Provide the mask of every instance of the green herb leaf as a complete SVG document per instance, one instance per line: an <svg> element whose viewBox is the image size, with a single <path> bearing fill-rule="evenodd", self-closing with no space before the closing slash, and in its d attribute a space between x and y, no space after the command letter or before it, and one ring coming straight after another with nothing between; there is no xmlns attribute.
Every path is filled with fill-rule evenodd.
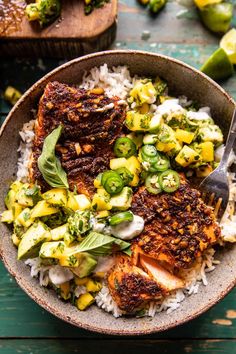
<svg viewBox="0 0 236 354"><path fill-rule="evenodd" d="M40 194L40 190L39 186L35 185L33 187L25 190L25 194L27 197L31 197L33 201L34 204L38 204L36 203L41 199Z"/></svg>
<svg viewBox="0 0 236 354"><path fill-rule="evenodd" d="M69 188L67 177L66 173L62 167L60 161L55 154L55 149L57 142L61 135L63 129L62 125L60 125L55 129L46 137L44 141L42 153L38 159L38 167L43 176L45 180L50 186L60 188Z"/></svg>
<svg viewBox="0 0 236 354"><path fill-rule="evenodd" d="M131 257L132 253L131 248L129 247L126 249L122 251L127 255Z"/></svg>
<svg viewBox="0 0 236 354"><path fill-rule="evenodd" d="M95 256L101 256L106 255L112 252L113 245L118 245L120 250L123 250L129 247L130 245L129 243L119 239L106 235L95 232L90 232L88 236L84 238L84 239L79 245L76 249L77 252L87 252Z"/></svg>

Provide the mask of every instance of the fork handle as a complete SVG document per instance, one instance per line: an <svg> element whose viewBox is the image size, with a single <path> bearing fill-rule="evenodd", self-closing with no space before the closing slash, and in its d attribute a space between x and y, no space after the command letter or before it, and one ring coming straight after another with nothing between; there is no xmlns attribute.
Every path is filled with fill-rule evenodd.
<svg viewBox="0 0 236 354"><path fill-rule="evenodd" d="M231 151L233 147L236 136L236 108L235 108L231 123L227 139L224 151L219 167L219 169L222 169L227 170L227 165L229 156Z"/></svg>

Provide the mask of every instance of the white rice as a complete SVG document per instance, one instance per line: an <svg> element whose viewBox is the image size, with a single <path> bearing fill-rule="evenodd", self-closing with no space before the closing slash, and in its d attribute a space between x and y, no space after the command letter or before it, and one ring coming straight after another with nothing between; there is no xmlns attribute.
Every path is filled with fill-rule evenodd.
<svg viewBox="0 0 236 354"><path fill-rule="evenodd" d="M42 265L41 260L39 257L35 257L37 258L27 259L25 262L25 264L30 266L31 270L30 271L31 277L37 277L39 278L39 282L41 286L47 286L49 283L49 277L48 272L51 267L54 267L52 266L46 266Z"/></svg>
<svg viewBox="0 0 236 354"><path fill-rule="evenodd" d="M216 265L220 262L214 259L215 250L212 248L206 251L197 261L192 268L184 270L180 274L182 278L186 280L186 285L184 289L180 289L171 293L171 295L165 297L163 301L156 302L154 301L150 303L146 312L146 316L154 317L155 314L166 310L168 314L177 309L185 298L189 296L197 293L200 285L202 284L206 287L208 285L206 273L213 271ZM104 284L102 290L97 294L96 299L97 306L108 312L112 313L115 317L119 317L123 315L123 312L119 309L117 305L111 296L108 287Z"/></svg>
<svg viewBox="0 0 236 354"><path fill-rule="evenodd" d="M29 165L31 157L33 142L35 134L34 135L34 130L35 120L31 120L23 125L23 127L19 134L20 134L21 140L18 150L20 156L18 160L17 167L18 167L17 172L17 180L24 182L24 183L28 181L29 171Z"/></svg>
<svg viewBox="0 0 236 354"><path fill-rule="evenodd" d="M151 302L146 314L153 317L157 312L166 311L169 313L178 308L183 300L188 296L197 294L200 284L207 285L207 273L214 270L219 261L214 260L214 249L208 249L197 261L194 266L190 269L182 271L181 275L186 281L186 288L175 291L161 302ZM132 78L127 67L123 66L108 69L107 63L99 68L93 68L89 73L85 73L83 77L83 83L79 86L88 89L92 89L96 87L102 87L108 96L117 96L124 100L137 79L137 77ZM20 135L22 140L18 150L20 154L18 164L17 179L27 183L29 174L28 169L31 155L34 136L33 130L35 121L33 120L24 125ZM230 187L230 198L228 206L221 223L222 235L222 240L229 242L236 242L236 220L235 211L236 187L235 174L230 172L228 175ZM122 316L122 312L112 298L106 285L105 284L96 297L96 302L99 307L106 311L111 313L116 317ZM53 266L45 266L41 264L40 258L28 259L25 263L31 267L31 277L39 277L40 285L45 286L49 285L49 271ZM187 107L193 103L183 96L179 98L178 103L183 107ZM82 286L77 286L74 296L78 296L84 293L86 289ZM96 270L104 271L104 263L101 258ZM198 111L210 115L209 107L203 107ZM223 146L215 153L219 161L223 152ZM236 163L235 155L231 153L230 163ZM150 109L155 112L159 107L153 104ZM113 260L110 259L109 268Z"/></svg>
<svg viewBox="0 0 236 354"><path fill-rule="evenodd" d="M126 98L135 81L135 78L131 78L129 70L126 66L113 67L111 71L108 67L106 63L99 68L95 67L91 69L90 73L85 73L83 77L83 81L80 87L87 89L92 89L96 87L100 87L104 89L105 92L108 97L117 96L122 99Z"/></svg>
<svg viewBox="0 0 236 354"><path fill-rule="evenodd" d="M123 313L119 308L116 303L113 299L109 291L108 287L104 285L102 289L100 291L96 296L95 298L97 306L101 308L107 312L112 313L115 318L122 316Z"/></svg>

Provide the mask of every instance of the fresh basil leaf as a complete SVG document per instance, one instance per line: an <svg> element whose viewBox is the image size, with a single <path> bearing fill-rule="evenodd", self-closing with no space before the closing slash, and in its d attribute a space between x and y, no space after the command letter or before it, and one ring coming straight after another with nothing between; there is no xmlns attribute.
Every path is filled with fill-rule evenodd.
<svg viewBox="0 0 236 354"><path fill-rule="evenodd" d="M55 129L45 138L41 155L38 159L38 167L43 176L45 180L50 186L60 188L69 188L67 177L66 173L62 167L60 161L55 154L55 148L58 141L61 135L63 129L62 125L60 125Z"/></svg>
<svg viewBox="0 0 236 354"><path fill-rule="evenodd" d="M90 232L88 236L84 238L84 239L79 245L76 249L77 252L87 252L95 256L102 256L111 253L113 244L115 244L119 246L121 251L122 250L127 248L131 245L130 244L126 242L116 238L106 235L95 232Z"/></svg>
<svg viewBox="0 0 236 354"><path fill-rule="evenodd" d="M119 246L121 250L123 250L129 247L130 245L131 244L118 238L115 238L111 237L114 239L114 243Z"/></svg>

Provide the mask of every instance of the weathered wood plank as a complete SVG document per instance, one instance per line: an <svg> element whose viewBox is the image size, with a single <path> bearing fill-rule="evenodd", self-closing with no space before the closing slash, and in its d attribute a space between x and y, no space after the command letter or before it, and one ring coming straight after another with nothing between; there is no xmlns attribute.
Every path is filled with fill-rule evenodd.
<svg viewBox="0 0 236 354"><path fill-rule="evenodd" d="M19 13L15 14L16 21L11 13L0 20L0 56L24 56L37 57L40 55L46 57L55 57L59 58L65 56L74 57L95 51L104 50L108 48L114 40L116 35L117 0L110 0L103 8L97 9L88 16L84 14L84 4L75 0L68 1L63 0L61 15L58 19L48 26L41 28L38 23L29 23L25 15L23 9Z"/></svg>
<svg viewBox="0 0 236 354"><path fill-rule="evenodd" d="M2 354L27 353L41 354L45 352L52 353L98 353L110 351L115 354L122 351L132 354L137 352L173 354L177 352L180 354L192 352L200 354L204 353L235 353L236 343L236 323L235 314L236 308L235 301L236 289L217 305L199 318L183 326L167 332L133 340L112 340L111 337L92 333L71 326L59 320L42 309L27 296L15 283L0 263L0 338L13 338L9 340L1 340L0 345L0 350ZM219 39L207 31L200 23L198 19L176 18L177 13L183 8L173 1L169 1L162 14L156 17L150 17L145 9L137 4L135 0L121 0L119 4L119 18L117 39L111 48L124 49L139 49L172 56L198 68L211 53L217 48ZM1 58L0 62L2 91L9 84L19 89L23 92L42 76L63 62L51 59L43 60L31 60L5 59ZM221 84L236 100L236 81L234 77ZM0 100L1 122L11 107L1 97ZM208 341L204 338L234 338L235 340ZM150 37L147 41L142 39L143 30L150 32ZM186 340L178 341L165 340L165 338L186 338ZM46 340L42 338L62 338L62 340ZM28 340L24 337L41 338L40 340ZM191 338L200 338L192 342ZM13 340L18 337L23 340Z"/></svg>
<svg viewBox="0 0 236 354"><path fill-rule="evenodd" d="M7 85L11 85L24 92L35 82L48 72L65 61L60 61L51 59L43 60L17 60L9 58L8 60L0 59L0 67L2 70L1 81L2 91ZM166 55L170 56L183 61L197 68L199 68L205 60L217 47L217 45L209 45L205 47L201 45L172 44L160 43L151 40L147 41L140 40L136 44L134 41L128 42L117 41L114 46L114 48L127 49L138 49ZM235 76L225 81L221 85L236 99L236 83ZM9 104L4 101L2 97L0 97L0 113L8 113L11 107ZM20 71L22 75L18 75Z"/></svg>
<svg viewBox="0 0 236 354"><path fill-rule="evenodd" d="M91 353L96 354L107 353L120 354L121 352L125 354L135 354L144 352L147 354L159 354L190 353L201 354L218 353L222 354L235 353L235 348L236 344L235 340L181 340L177 341L167 340L124 340L98 340L100 341L90 339L89 341L67 340L5 340L1 340L0 343L1 354L11 354L26 353L39 354L48 353L52 354L77 353L85 354L86 353Z"/></svg>
<svg viewBox="0 0 236 354"><path fill-rule="evenodd" d="M182 43L184 42L197 44L213 44L216 42L217 38L207 30L204 27L201 23L196 10L191 19L187 18L178 18L178 13L185 8L176 1L169 1L161 13L156 16L152 16L146 8L138 4L137 0L123 0L119 2L118 31L117 38L122 41L137 41L141 39L142 30L149 30L151 33L151 40L160 43Z"/></svg>
<svg viewBox="0 0 236 354"><path fill-rule="evenodd" d="M100 338L111 338L107 336L95 334L79 329L61 321L45 311L30 299L17 285L0 263L0 337L10 338L21 337L45 337L49 338L53 337L62 338L89 338L93 337ZM226 298L213 308L199 318L187 324L173 330L163 333L150 335L149 338L236 338L236 318L231 318L236 308L235 301L236 289L226 297ZM233 322L230 325L220 324L222 319ZM227 317L228 313L232 315Z"/></svg>

